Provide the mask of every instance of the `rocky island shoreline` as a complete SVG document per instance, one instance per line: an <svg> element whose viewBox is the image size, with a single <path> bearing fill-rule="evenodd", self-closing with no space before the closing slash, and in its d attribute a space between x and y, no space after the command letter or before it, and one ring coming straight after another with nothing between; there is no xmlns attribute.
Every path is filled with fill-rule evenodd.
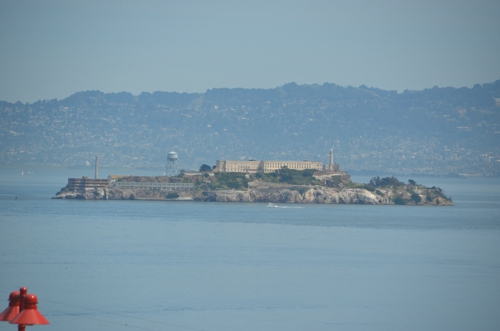
<svg viewBox="0 0 500 331"><path fill-rule="evenodd" d="M174 177L158 176L125 176L111 175L106 179L70 178L67 185L56 194L53 199L119 200L197 201L216 202L281 203L318 204L360 204L383 205L424 205L447 206L454 205L451 198L447 197L440 188L423 186L410 179L406 184L393 177L380 178L376 176L366 184L351 182L350 175L345 172L298 170L284 168L271 174L225 173L202 172L184 173Z"/></svg>

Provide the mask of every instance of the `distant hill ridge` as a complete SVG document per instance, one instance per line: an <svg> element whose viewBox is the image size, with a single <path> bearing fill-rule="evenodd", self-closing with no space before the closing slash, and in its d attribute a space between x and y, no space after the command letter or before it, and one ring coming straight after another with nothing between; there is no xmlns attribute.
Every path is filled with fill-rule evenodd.
<svg viewBox="0 0 500 331"><path fill-rule="evenodd" d="M162 169L166 160L166 153L171 150L178 151L181 168L195 169L204 163L215 163L215 159L236 159L319 160L326 162L329 149L334 148L337 163L346 170L397 173L498 175L500 159L500 107L494 103L500 96L500 80L468 88L435 87L419 91L405 91L401 93L363 86L345 87L329 83L308 85L288 84L272 89L216 88L203 93L145 92L135 96L128 92L108 93L97 91L78 92L64 99L43 100L31 104L0 102L0 166L22 165L83 166L96 155L100 156L101 166L126 166Z"/></svg>

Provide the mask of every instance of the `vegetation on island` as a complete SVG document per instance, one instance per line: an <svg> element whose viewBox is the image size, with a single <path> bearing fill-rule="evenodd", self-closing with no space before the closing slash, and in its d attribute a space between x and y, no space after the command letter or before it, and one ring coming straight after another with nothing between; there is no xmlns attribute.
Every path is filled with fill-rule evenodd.
<svg viewBox="0 0 500 331"><path fill-rule="evenodd" d="M363 188L382 196L384 195L379 188L391 189L394 194L393 201L397 205L414 204L418 204L422 202L422 196L416 192L424 192L426 201L431 202L435 201L438 205L443 202L452 202L451 197L446 197L441 188L436 187L434 186L429 188L417 183L414 179L409 179L407 184L398 180L396 177L389 177L381 178L378 176L372 178L368 184L364 184Z"/></svg>
<svg viewBox="0 0 500 331"><path fill-rule="evenodd" d="M312 175L317 171L312 169L302 170L296 170L283 167L282 169L269 173L263 173L259 172L252 174L237 172L220 172L214 173L214 176L207 180L199 181L197 183L200 189L212 190L235 189L244 189L248 188L248 183L252 181L291 185L324 185Z"/></svg>
<svg viewBox="0 0 500 331"><path fill-rule="evenodd" d="M284 167L271 173L256 173L252 174L239 172L221 173L214 173L214 177L205 177L205 181L196 180L197 190L207 191L230 190L248 190L249 184L264 183L279 185L298 191L302 194L308 190L308 187L315 186L358 189L364 189L382 198L387 197L396 204L400 205L413 204L421 204L424 197L426 203L440 204L448 202L451 203L453 199L446 197L441 188L435 187L427 187L417 183L414 179L409 179L407 184L398 180L396 177L373 177L367 184L359 183L354 183L350 181L350 177L346 180L339 175L328 176L320 180L316 175L318 171L313 169L301 170L295 170Z"/></svg>
<svg viewBox="0 0 500 331"><path fill-rule="evenodd" d="M205 172L213 170L212 169L212 167L206 164L204 164L201 166L200 167L199 171L201 172Z"/></svg>
<svg viewBox="0 0 500 331"><path fill-rule="evenodd" d="M166 199L176 199L180 197L180 195L179 194L175 192L170 192L172 193L168 193L166 196Z"/></svg>
<svg viewBox="0 0 500 331"><path fill-rule="evenodd" d="M316 170L312 169L298 170L290 169L284 166L283 168L267 174L261 173L256 173L255 176L256 179L267 182L282 183L293 185L320 185L324 184L313 176Z"/></svg>

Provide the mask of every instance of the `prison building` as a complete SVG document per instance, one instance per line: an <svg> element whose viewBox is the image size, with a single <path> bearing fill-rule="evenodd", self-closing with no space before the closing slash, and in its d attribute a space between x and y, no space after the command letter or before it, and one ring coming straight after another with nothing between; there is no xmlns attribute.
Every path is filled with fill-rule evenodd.
<svg viewBox="0 0 500 331"><path fill-rule="evenodd" d="M306 169L323 170L323 164L319 161L261 161L251 160L247 161L227 160L217 160L214 172L245 172L252 173L261 172L266 173L273 172L282 168L285 167L296 170L306 170Z"/></svg>

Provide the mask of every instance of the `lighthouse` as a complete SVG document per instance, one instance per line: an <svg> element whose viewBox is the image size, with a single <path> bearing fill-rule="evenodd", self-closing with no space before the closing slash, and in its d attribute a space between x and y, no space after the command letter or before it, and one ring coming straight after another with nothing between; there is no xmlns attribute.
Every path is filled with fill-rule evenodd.
<svg viewBox="0 0 500 331"><path fill-rule="evenodd" d="M337 171L339 170L338 165L337 166L334 162L334 156L333 149L330 149L329 158L329 163L326 167L325 165L325 170L333 171Z"/></svg>

